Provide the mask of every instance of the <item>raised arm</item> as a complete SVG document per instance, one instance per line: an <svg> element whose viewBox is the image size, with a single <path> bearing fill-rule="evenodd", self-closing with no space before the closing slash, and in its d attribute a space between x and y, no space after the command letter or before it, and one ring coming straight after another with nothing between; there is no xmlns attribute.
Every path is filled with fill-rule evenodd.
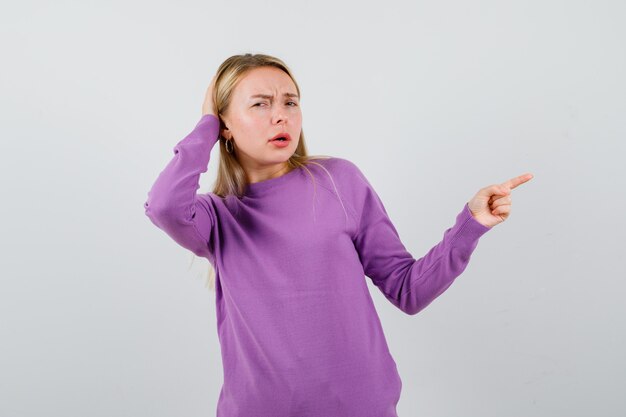
<svg viewBox="0 0 626 417"><path fill-rule="evenodd" d="M382 292L388 300L404 312L410 315L416 314L427 306L453 283L454 279L464 271L477 244L480 237L490 229L475 220L466 204L456 218L455 224L444 232L443 239L424 256L417 260L406 250L379 197L369 182L357 167L356 184L358 198L356 210L360 215L357 233L353 240L366 274Z"/></svg>
<svg viewBox="0 0 626 417"><path fill-rule="evenodd" d="M159 175L149 192L147 200L144 204L145 213L155 225L166 233L179 244L199 256L210 258L209 242L215 222L215 214L213 206L208 196L197 193L200 175L207 171L211 150L219 138L219 118L213 114L204 114L193 130L173 148L174 156Z"/></svg>

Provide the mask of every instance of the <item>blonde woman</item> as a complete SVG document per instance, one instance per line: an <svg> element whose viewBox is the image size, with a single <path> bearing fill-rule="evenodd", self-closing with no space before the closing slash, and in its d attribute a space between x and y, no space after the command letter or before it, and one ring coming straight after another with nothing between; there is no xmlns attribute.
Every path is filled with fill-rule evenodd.
<svg viewBox="0 0 626 417"><path fill-rule="evenodd" d="M364 278L369 277L391 303L407 314L415 315L445 291L464 270L481 236L510 215L512 189L533 177L529 174L483 188L460 211L453 226L444 232L442 241L417 261L405 248L378 195L359 168L349 160L336 157L307 155L302 124L301 93L292 73L280 59L262 54L234 55L222 63L209 86L196 128L173 147L173 156L150 190L144 208L149 219L179 244L209 261L213 271L218 332L223 362L224 380L217 406L217 417L395 417L402 384ZM200 175L207 171L211 149L219 142L218 175L212 193L197 193Z"/></svg>

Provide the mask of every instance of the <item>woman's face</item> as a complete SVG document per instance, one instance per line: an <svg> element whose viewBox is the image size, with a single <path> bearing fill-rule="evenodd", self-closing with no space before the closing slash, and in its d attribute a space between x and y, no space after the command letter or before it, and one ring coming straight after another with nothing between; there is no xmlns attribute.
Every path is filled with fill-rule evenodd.
<svg viewBox="0 0 626 417"><path fill-rule="evenodd" d="M298 146L302 123L302 117L299 99L295 85L289 76L283 71L274 67L261 67L250 70L236 85L227 112L221 116L226 127L221 133L225 138L234 140L235 152L241 164L251 178L263 179L285 166L285 162L292 156ZM285 147L276 146L269 140L279 134L288 133L291 139Z"/></svg>

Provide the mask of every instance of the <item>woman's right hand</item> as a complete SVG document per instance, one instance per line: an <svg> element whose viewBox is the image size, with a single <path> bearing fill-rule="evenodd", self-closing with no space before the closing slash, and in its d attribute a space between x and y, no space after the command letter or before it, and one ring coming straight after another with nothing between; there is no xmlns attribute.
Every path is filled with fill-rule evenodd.
<svg viewBox="0 0 626 417"><path fill-rule="evenodd" d="M203 116L207 114L212 114L216 115L214 108L213 96L213 92L215 85L216 74L214 75L208 88L206 92L204 102L202 108L202 114Z"/></svg>

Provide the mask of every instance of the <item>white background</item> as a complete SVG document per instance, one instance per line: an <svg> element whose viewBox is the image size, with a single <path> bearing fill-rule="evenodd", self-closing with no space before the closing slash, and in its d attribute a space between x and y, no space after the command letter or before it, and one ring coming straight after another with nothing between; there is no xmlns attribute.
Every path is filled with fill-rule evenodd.
<svg viewBox="0 0 626 417"><path fill-rule="evenodd" d="M467 269L448 290L417 316L404 315L367 279L404 384L398 408L399 417L542 417L623 416L626 412L626 320L624 251L626 94L626 7L622 1L386 1L379 2L201 1L25 1L4 5L0 18L2 61L0 120L2 186L0 286L0 416L5 417L58 416L68 417L213 416L223 376L216 329L214 295L203 285L209 261L193 256L152 224L143 212L148 189L173 155L172 149L198 122L206 88L220 63L231 55L249 52L275 55L290 65L302 90L303 127L310 153L344 157L356 163L378 191L407 248L418 259L439 241L465 203L481 188L530 171L536 178L514 190L511 217L482 237ZM216 164L201 179L201 191L208 192L215 178Z"/></svg>

